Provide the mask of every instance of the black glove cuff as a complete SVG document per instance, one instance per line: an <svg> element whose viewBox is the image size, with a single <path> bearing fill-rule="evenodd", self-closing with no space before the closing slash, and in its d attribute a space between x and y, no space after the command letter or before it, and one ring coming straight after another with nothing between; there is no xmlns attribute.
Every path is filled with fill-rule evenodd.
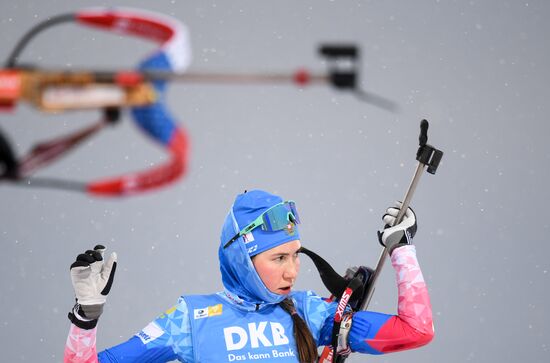
<svg viewBox="0 0 550 363"><path fill-rule="evenodd" d="M80 328L85 330L89 330L95 328L97 324L98 320L99 319L96 319L88 321L83 321L77 318L73 312L72 311L68 313L68 319L76 326Z"/></svg>

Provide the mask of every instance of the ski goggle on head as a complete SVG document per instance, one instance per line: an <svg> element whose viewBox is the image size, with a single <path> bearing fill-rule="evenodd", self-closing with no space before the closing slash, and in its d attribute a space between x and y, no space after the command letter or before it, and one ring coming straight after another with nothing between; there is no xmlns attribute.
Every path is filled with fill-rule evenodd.
<svg viewBox="0 0 550 363"><path fill-rule="evenodd" d="M273 232L283 230L289 228L289 223L299 224L300 222L299 216L294 201L285 201L273 206L264 212L253 221L242 229L223 246L226 248L243 235L245 235L260 226L265 231Z"/></svg>

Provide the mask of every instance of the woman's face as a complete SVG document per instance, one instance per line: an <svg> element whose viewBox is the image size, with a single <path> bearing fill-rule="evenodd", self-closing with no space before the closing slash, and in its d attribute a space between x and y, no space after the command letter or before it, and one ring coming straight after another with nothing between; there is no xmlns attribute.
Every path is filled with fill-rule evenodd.
<svg viewBox="0 0 550 363"><path fill-rule="evenodd" d="M268 290L274 293L284 295L289 294L294 284L299 272L300 262L298 254L298 250L302 247L299 240L295 240L283 244L261 253L253 257L252 261L258 274Z"/></svg>

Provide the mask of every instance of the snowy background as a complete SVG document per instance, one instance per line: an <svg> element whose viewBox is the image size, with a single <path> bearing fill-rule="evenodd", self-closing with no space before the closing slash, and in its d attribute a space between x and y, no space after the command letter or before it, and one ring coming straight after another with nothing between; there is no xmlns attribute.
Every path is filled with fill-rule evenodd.
<svg viewBox="0 0 550 363"><path fill-rule="evenodd" d="M289 1L157 1L118 1L119 5L148 9L176 17L189 26L194 54L191 71L290 71L303 66L322 72L326 65L316 54L318 44L328 41L356 42L362 48L362 87L396 101L402 109L396 115L360 102L355 97L326 87L171 85L167 102L192 136L191 166L186 179L162 190L124 199L102 199L74 193L0 185L0 249L0 341L3 362L60 362L69 325L66 314L74 302L68 267L77 254L100 241L119 254L119 269L99 328L98 349L124 341L173 304L181 293L208 293L221 289L217 260L218 237L222 222L236 194L246 189L262 188L296 200L302 217L301 242L325 257L341 272L351 265L376 263L380 251L375 232L381 225L380 216L387 206L403 196L415 169L419 120L430 120L429 142L446 152L436 176L424 174L412 204L419 218L418 255L431 293L436 331L434 342L420 349L384 356L353 356L348 362L544 362L550 357L550 272L548 233L549 170L548 119L550 3L546 1ZM130 68L154 47L144 42L67 24L43 32L22 55L22 62L61 67ZM38 174L87 180L141 168L162 161L165 153L142 136L126 114L121 125L103 132L63 160ZM10 137L19 156L36 141L63 134L97 119L97 111L46 115L22 103L15 112L0 114L0 126ZM5 59L20 36L35 24L53 15L111 3L61 0L4 2L0 4L1 57ZM387 263L370 309L388 313L396 313L396 290L393 273ZM298 287L327 294L311 262L304 257Z"/></svg>

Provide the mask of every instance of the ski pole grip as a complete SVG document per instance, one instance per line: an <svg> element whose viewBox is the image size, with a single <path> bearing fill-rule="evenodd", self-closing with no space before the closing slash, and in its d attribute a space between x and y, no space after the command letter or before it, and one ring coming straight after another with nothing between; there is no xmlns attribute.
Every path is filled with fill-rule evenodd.
<svg viewBox="0 0 550 363"><path fill-rule="evenodd" d="M428 144L427 143L428 135L427 137L427 132L429 125L426 119L422 120L420 125L419 148L417 152L416 160L421 164L427 166L427 171L431 174L435 174L435 173L442 158L443 152Z"/></svg>
<svg viewBox="0 0 550 363"><path fill-rule="evenodd" d="M420 124L420 130L419 141L419 145L422 146L426 145L428 137L427 134L429 124L427 120L423 119Z"/></svg>

